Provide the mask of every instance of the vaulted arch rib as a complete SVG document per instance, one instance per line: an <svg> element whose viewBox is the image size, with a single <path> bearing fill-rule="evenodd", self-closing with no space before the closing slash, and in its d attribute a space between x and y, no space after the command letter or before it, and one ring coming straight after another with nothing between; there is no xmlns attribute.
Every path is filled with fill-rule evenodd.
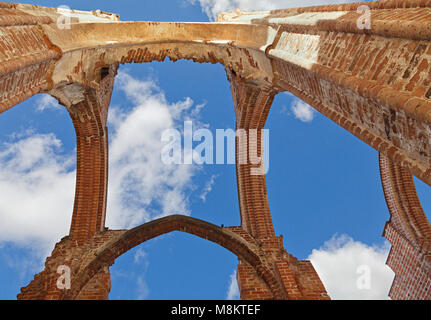
<svg viewBox="0 0 431 320"><path fill-rule="evenodd" d="M75 299L83 288L103 267L112 265L118 257L137 246L149 240L174 231L178 231L191 234L218 244L235 254L239 259L248 263L254 268L264 281L273 294L275 299L279 299L285 296L283 289L278 286L277 281L273 273L266 265L259 254L257 246L249 242L228 228L222 228L213 224L191 217L180 215L172 215L152 221L125 232L119 236L112 239L97 250L94 255L94 259L87 264L77 276L70 291L66 293L65 299Z"/></svg>

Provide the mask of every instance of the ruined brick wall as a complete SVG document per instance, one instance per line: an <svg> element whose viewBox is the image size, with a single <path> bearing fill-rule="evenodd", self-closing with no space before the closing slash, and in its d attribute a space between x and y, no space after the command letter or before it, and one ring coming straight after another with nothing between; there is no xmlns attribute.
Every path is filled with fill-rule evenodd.
<svg viewBox="0 0 431 320"><path fill-rule="evenodd" d="M261 136L274 96L281 91L289 91L379 152L382 183L391 218L383 232L393 246L387 262L397 274L390 295L396 299L429 299L431 229L415 192L412 173L431 186L431 0L386 0L375 2L355 3L251 13L236 11L220 15L219 23L204 24L137 22L116 23L118 16L98 11L72 13L70 29L60 30L56 22L61 15L56 9L0 2L0 114L37 93L49 93L68 109L77 135L77 178L74 211L69 235L56 246L43 271L19 295L19 299L106 299L110 290L109 267L118 256L147 239L175 230L188 232L217 243L236 254L239 258L238 279L242 299L328 299L326 291L310 262L297 260L285 251L281 237L276 237L271 217L264 174L252 175L262 164L243 164L238 159L249 158L249 145L257 145L257 156L263 156ZM114 78L119 64L165 60L189 59L198 62L220 63L225 66L232 90L238 129L257 129L257 135L237 140L237 180L240 206L241 226L221 229L207 223L176 216L148 224L129 231L106 231L105 223L108 156L106 122ZM74 271L71 291L59 291L56 285L58 263L70 263ZM370 29L358 28L358 5L367 5L370 9Z"/></svg>
<svg viewBox="0 0 431 320"><path fill-rule="evenodd" d="M362 140L409 170L424 181L431 185L430 153L431 93L431 32L424 32L430 28L431 10L429 2L413 1L385 1L368 4L371 10L371 29L357 29L356 24L359 15L356 11L357 4L284 10L279 10L272 12L261 19L251 19L252 22L276 27L280 26L274 42L267 52L273 59L274 72L277 76L274 82L277 86L293 93L308 103L320 112ZM228 21L239 21L246 19L247 15L241 15ZM338 14L339 18L331 19L327 12L333 10L332 14ZM315 21L310 24L307 20Z"/></svg>
<svg viewBox="0 0 431 320"><path fill-rule="evenodd" d="M47 258L44 271L36 275L34 280L28 286L21 289L18 299L29 300L76 299L97 300L109 298L110 282L109 268L119 256L144 242L161 235L175 231L186 232L216 243L237 255L240 261L238 268L238 278L240 279L241 295L242 299L328 299L326 292L311 264L307 261L299 261L287 254L283 248L281 239L275 238L269 246L268 242L263 245L241 227L235 227L223 228L197 219L184 216L174 215L153 221L128 231L105 231L82 243L78 243L69 236L62 239L56 246L51 256ZM71 287L65 289L57 287L57 281L61 275L57 272L62 265L70 268L71 282Z"/></svg>

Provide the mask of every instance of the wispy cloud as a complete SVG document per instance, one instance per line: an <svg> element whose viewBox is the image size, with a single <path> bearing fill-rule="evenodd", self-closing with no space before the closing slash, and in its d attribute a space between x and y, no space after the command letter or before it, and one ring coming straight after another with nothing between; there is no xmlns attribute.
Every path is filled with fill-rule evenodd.
<svg viewBox="0 0 431 320"><path fill-rule="evenodd" d="M39 98L37 99L36 104L36 111L42 112L48 109L61 109L61 107L56 99L51 96L47 94L41 94Z"/></svg>
<svg viewBox="0 0 431 320"><path fill-rule="evenodd" d="M0 245L0 260L4 266L13 271L17 276L20 282L28 280L28 276L31 276L43 269L44 265L44 261L40 257L38 252L33 249L29 248L20 248L17 250L16 246L8 244L4 245ZM23 257L27 257L24 259ZM22 282L23 284L26 282Z"/></svg>
<svg viewBox="0 0 431 320"><path fill-rule="evenodd" d="M302 101L296 98L294 98L294 100L291 105L291 108L293 113L296 118L303 122L309 123L310 121L311 123L314 118L315 110L309 105Z"/></svg>
<svg viewBox="0 0 431 320"><path fill-rule="evenodd" d="M210 179L207 183L203 189L202 194L201 192L200 199L204 202L206 202L206 198L209 193L211 192L215 183L215 181L218 176L219 175L212 175Z"/></svg>
<svg viewBox="0 0 431 320"><path fill-rule="evenodd" d="M148 285L143 276L138 276L137 281L137 300L145 300L148 296L150 292Z"/></svg>
<svg viewBox="0 0 431 320"><path fill-rule="evenodd" d="M312 253L308 258L312 263L315 268L332 299L355 300L379 300L388 299L388 295L394 276L392 270L385 264L390 248L387 242L382 245L374 246L369 246L353 239L346 235L334 235L331 239L324 243L322 247L312 251Z"/></svg>
<svg viewBox="0 0 431 320"><path fill-rule="evenodd" d="M111 228L132 227L155 218L178 213L179 214L190 215L188 192L193 186L193 179L199 171L198 166L184 165L167 165L161 161L161 150L165 144L161 141L162 132L167 129L181 127L185 118L193 120L200 114L196 111L202 109L202 105L194 106L193 100L189 98L175 103L168 102L163 92L153 81L146 81L137 79L124 72L120 72L117 79L118 86L134 104L132 110L124 111L116 107L112 107L109 119L111 132L110 155L110 182L108 198L108 208L107 223Z"/></svg>

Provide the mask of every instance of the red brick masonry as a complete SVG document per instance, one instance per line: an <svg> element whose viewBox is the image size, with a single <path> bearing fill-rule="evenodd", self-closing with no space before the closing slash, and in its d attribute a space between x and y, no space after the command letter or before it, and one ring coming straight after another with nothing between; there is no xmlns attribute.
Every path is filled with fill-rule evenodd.
<svg viewBox="0 0 431 320"><path fill-rule="evenodd" d="M231 86L238 129L255 129L260 133L264 126L275 95L284 91L289 91L379 152L382 184L390 215L383 234L393 244L387 263L396 275L390 294L393 299L431 299L431 227L417 197L412 174L431 186L431 0L385 0L370 2L280 10L250 15L239 11L221 14L217 22L206 24L195 23L125 22L119 24L117 15L97 11L72 13L71 29L59 29L56 23L60 15L55 8L0 2L0 114L38 93L49 93L68 109L77 135L77 172L74 208L69 235L61 240L46 261L45 269L18 295L18 299L107 299L110 291L109 268L120 255L149 239L174 231L186 232L219 244L237 255L239 260L237 276L242 299L330 299L310 261L299 261L285 251L282 239L275 234L268 201L265 176L251 174L259 165L237 163L238 196L240 205L241 226L222 228L197 219L176 215L156 220L131 230L112 231L105 228L106 203L108 180L108 135L106 124L113 84L119 64L183 59L224 64ZM71 268L71 288L63 291L57 287L58 269L62 264ZM367 5L371 10L371 29L359 29L356 24L360 14L356 12L359 5ZM237 139L236 159L248 157L250 135L247 142ZM263 154L259 133L256 137L259 157Z"/></svg>

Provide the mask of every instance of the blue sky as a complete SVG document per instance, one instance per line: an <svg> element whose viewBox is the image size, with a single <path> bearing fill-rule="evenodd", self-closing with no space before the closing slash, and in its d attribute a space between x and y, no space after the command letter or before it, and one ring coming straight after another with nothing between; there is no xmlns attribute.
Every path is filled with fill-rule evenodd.
<svg viewBox="0 0 431 320"><path fill-rule="evenodd" d="M385 223L389 218L379 178L377 152L291 95L282 92L276 97L267 122L270 133L270 166L267 179L270 206L277 236L283 234L286 251L301 259L311 259L332 297L340 299L385 299L394 274L384 264L389 247L381 236ZM186 214L220 225L236 225L240 224L234 165L179 166L175 168L164 168L157 160L160 141L153 138L161 132L160 123L170 123L175 127L181 127L185 119L192 119L197 127L207 127L215 134L216 129L235 128L235 116L230 88L223 66L180 61L167 62L136 65L122 65L115 85L109 117L110 143L109 199L107 213L107 226L114 229L137 226L162 214ZM58 240L68 232L74 196L75 138L72 124L65 108L57 106L48 96L38 95L0 115L0 299L15 299L20 288L27 285L34 275L42 270L44 260ZM236 284L232 279L238 262L235 256L219 246L187 234L175 232L147 242L120 257L111 269L112 285L110 299L216 299L237 298ZM301 5L300 1L201 0L117 1L34 1L21 2L55 7L66 5L74 9L87 10L99 9L120 14L121 20L188 21L209 21L219 9L230 9L240 5L245 9L280 8ZM357 269L361 265L371 266L371 290L360 290L356 287ZM416 179L419 193L426 213L431 211L431 189ZM311 1L303 3L318 4L326 1ZM152 176L152 172L160 173L159 177Z"/></svg>

